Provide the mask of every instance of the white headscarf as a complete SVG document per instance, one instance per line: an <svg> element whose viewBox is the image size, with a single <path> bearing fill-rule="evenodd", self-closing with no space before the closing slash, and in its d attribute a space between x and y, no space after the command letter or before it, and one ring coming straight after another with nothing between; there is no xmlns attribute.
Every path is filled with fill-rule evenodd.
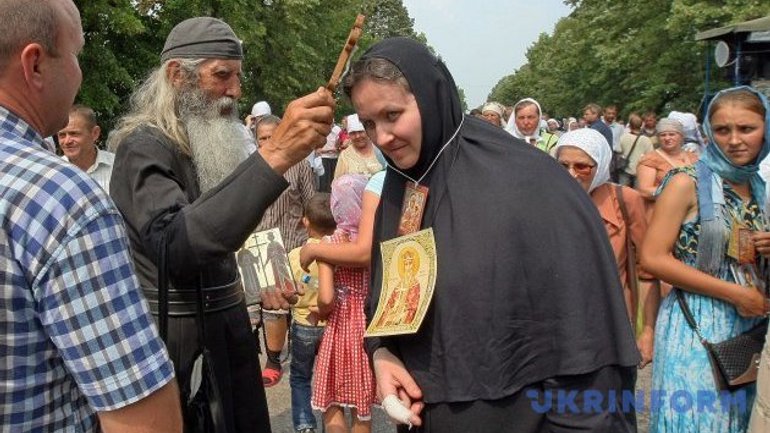
<svg viewBox="0 0 770 433"><path fill-rule="evenodd" d="M360 120L358 114L352 114L347 117L347 133L365 131L365 127Z"/></svg>
<svg viewBox="0 0 770 433"><path fill-rule="evenodd" d="M610 177L609 168L611 160L611 152L610 147L606 139L602 134L595 130L590 128L583 128L572 131L568 131L562 135L554 149L554 155L558 156L560 149L565 146L570 146L578 148L584 151L597 164L597 169L588 191L589 195L596 188L609 181Z"/></svg>
<svg viewBox="0 0 770 433"><path fill-rule="evenodd" d="M697 118L693 113L673 111L668 114L668 119L671 119L679 121L683 128L683 135L687 141L697 141L696 130L697 132Z"/></svg>
<svg viewBox="0 0 770 433"><path fill-rule="evenodd" d="M698 126L697 118L694 113L673 111L668 114L668 119L678 120L682 124L683 128L684 143L683 147L693 147L689 151L701 151L705 143ZM687 146L689 143L694 143L694 146Z"/></svg>
<svg viewBox="0 0 770 433"><path fill-rule="evenodd" d="M491 111L497 114L499 118L500 125L498 126L505 127L504 112L504 107L500 103L494 102L487 102L482 108L482 114L487 111Z"/></svg>
<svg viewBox="0 0 770 433"><path fill-rule="evenodd" d="M540 138L540 133L542 110L538 102L531 98L524 98L515 104L512 112L505 129L514 136L528 142L528 139L534 138L537 142ZM538 124L533 135L528 136L521 133L515 123L516 113L519 106L525 102L533 103L537 107Z"/></svg>
<svg viewBox="0 0 770 433"><path fill-rule="evenodd" d="M272 114L271 108L266 101L259 101L253 105L251 111L251 115L255 117L259 117Z"/></svg>

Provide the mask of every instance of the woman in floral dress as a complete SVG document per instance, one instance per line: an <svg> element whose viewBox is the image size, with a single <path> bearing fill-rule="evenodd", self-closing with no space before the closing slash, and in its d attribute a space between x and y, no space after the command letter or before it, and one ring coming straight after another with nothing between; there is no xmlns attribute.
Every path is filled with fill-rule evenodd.
<svg viewBox="0 0 770 433"><path fill-rule="evenodd" d="M703 337L711 342L719 342L743 333L759 323L768 313L766 295L756 288L738 284L735 276L741 270L736 252L729 245L737 224L754 232L767 231L764 208L765 186L758 173L758 164L770 151L770 145L765 135L765 117L768 110L766 99L751 88L741 87L720 92L709 106L706 130L712 143L695 166L674 169L665 178L659 190L655 210L642 247L642 266L652 274L672 284L676 289L662 301L656 326L653 372L650 433L686 432L737 433L746 431L755 391L754 383L723 395L718 391L705 349L695 331L689 326L678 300L679 291L691 311ZM765 261L757 256L746 264L754 267L761 281L767 282Z"/></svg>

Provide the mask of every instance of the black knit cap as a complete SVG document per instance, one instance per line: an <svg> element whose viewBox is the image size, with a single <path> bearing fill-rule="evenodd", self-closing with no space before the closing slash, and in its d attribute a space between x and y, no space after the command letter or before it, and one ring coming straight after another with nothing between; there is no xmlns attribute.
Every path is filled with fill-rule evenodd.
<svg viewBox="0 0 770 433"><path fill-rule="evenodd" d="M243 53L240 40L236 36L231 27L223 21L212 17L195 17L183 21L175 26L167 37L161 56L161 63L173 58L205 58L228 59L243 59Z"/></svg>

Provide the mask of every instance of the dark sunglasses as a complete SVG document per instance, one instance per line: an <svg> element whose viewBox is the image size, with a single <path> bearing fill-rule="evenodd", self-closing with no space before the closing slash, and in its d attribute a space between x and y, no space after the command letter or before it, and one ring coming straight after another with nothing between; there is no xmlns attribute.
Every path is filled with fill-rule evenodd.
<svg viewBox="0 0 770 433"><path fill-rule="evenodd" d="M592 169L595 165L583 163L577 163L571 164L564 162L559 162L568 172L571 168L576 174L585 176L590 174Z"/></svg>

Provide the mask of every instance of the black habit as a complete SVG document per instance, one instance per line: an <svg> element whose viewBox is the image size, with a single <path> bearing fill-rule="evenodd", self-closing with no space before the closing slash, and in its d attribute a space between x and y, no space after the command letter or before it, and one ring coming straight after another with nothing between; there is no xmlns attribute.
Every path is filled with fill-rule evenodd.
<svg viewBox="0 0 770 433"><path fill-rule="evenodd" d="M575 180L550 156L484 121L463 114L456 86L445 65L423 46L409 39L393 38L373 46L362 58L377 57L391 61L403 72L416 99L421 116L423 141L418 162L404 173L430 187L422 228L432 227L436 238L438 274L432 304L417 334L370 339L369 350L385 346L401 359L420 387L426 404L503 399L551 377L590 374L608 366L631 367L638 365L639 356L625 306L615 260L597 209ZM395 238L407 179L389 167L375 221L369 318L377 306L383 272L378 242ZM460 129L442 154L440 149ZM438 157L436 164L428 172L428 167Z"/></svg>
<svg viewBox="0 0 770 433"><path fill-rule="evenodd" d="M146 127L130 133L117 148L111 183L111 195L125 219L137 273L153 313L157 314L157 262L161 244L167 243L167 265L172 294L167 344L183 394L197 345L194 308L195 292L199 285L205 288L237 288L233 291L219 289L224 295L207 303L206 324L206 343L214 357L214 365L223 396L229 432L270 432L270 425L257 351L258 347L247 314L234 252L239 249L258 224L265 210L288 185L256 152L237 167L234 172L213 189L201 195L192 159L185 155L158 129ZM189 301L185 304L175 300Z"/></svg>

